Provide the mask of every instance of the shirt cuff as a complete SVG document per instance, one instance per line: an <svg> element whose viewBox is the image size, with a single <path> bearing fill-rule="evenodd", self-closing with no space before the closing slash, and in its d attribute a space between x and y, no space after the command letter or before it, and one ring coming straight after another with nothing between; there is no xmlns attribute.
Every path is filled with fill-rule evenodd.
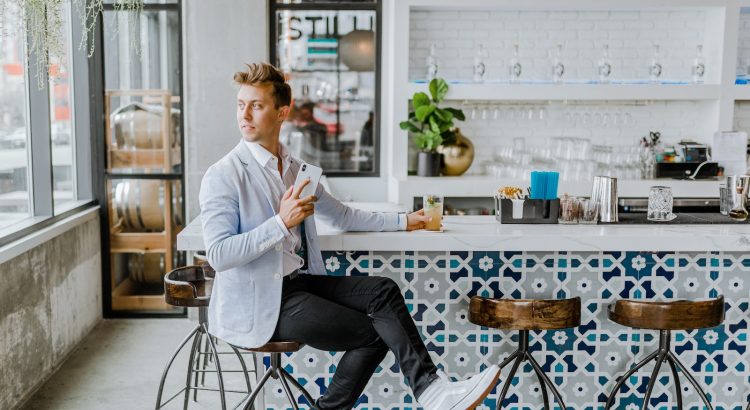
<svg viewBox="0 0 750 410"><path fill-rule="evenodd" d="M398 213L398 229L404 232L407 228L407 223L408 223L407 219L407 215L404 213Z"/></svg>
<svg viewBox="0 0 750 410"><path fill-rule="evenodd" d="M281 229L284 234L285 237L288 237L290 234L290 232L285 225L280 215L276 214L275 217L275 218Z"/></svg>

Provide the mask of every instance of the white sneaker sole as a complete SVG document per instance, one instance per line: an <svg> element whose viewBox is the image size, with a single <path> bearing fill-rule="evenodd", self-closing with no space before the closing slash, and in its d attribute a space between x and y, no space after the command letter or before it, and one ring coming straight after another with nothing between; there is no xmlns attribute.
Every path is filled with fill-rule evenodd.
<svg viewBox="0 0 750 410"><path fill-rule="evenodd" d="M487 373L481 381L467 396L471 396L476 391L481 390L482 394L469 403L463 401L456 404L455 406L451 407L451 410L472 410L482 403L483 401L489 393L495 386L499 377L500 371L499 368L493 373Z"/></svg>

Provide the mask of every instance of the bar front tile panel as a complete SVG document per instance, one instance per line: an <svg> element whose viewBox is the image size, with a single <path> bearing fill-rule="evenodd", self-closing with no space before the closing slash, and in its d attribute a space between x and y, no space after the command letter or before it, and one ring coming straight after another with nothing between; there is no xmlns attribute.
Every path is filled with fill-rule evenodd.
<svg viewBox="0 0 750 410"><path fill-rule="evenodd" d="M606 306L618 298L667 299L690 299L714 297L723 293L726 299L726 321L717 328L674 333L672 346L682 361L705 388L716 410L741 410L750 396L750 372L748 368L748 306L750 298L750 254L730 252L685 253L601 252L390 252L345 252L325 251L323 255L328 275L377 275L390 277L401 284L403 294L435 362L454 378L463 379L493 363L498 363L516 347L517 337L513 332L482 328L468 321L468 302L472 295L511 298L563 298L577 296L582 298L582 325L577 329L532 333L531 350L558 387L571 410L601 409L618 376L622 374L636 361L657 348L658 333L629 329L607 321ZM358 409L414 409L418 407L390 352L377 370L359 401ZM317 397L329 382L343 352L325 352L307 347L286 359L287 369ZM503 409L542 409L541 390L526 364L513 380ZM648 365L629 380L615 409L639 409L652 367ZM655 386L650 408L671 409L675 407L674 386L665 365ZM279 384L272 382L266 392L266 407L276 409L289 407ZM684 409L703 408L697 395L682 377ZM496 408L500 388L499 384L479 408Z"/></svg>

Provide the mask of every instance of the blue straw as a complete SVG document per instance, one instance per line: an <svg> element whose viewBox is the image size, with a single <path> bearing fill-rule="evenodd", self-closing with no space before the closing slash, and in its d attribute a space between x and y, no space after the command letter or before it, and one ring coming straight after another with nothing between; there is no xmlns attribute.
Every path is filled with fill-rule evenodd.
<svg viewBox="0 0 750 410"><path fill-rule="evenodd" d="M540 199L544 197L543 173L536 171L532 171L531 176L531 188L530 199Z"/></svg>
<svg viewBox="0 0 750 410"><path fill-rule="evenodd" d="M558 196L559 172L553 172L548 172L549 179L546 188L546 192L545 199L551 200L557 198Z"/></svg>

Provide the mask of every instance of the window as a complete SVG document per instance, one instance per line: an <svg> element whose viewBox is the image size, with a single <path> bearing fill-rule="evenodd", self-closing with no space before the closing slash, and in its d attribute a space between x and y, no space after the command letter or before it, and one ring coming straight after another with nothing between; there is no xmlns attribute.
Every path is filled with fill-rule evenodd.
<svg viewBox="0 0 750 410"><path fill-rule="evenodd" d="M61 25L50 24L60 29L62 48L50 53L49 67L39 67L43 72L37 75L37 55L28 52L27 45L29 34L22 23L22 8L25 2L6 2L0 17L2 33L0 37L0 246L10 243L63 218L90 204L92 196L92 160L88 61L86 48L79 49L75 40L81 36L82 23L80 13L73 9L70 0L63 0L56 4L59 10L47 10L60 18Z"/></svg>
<svg viewBox="0 0 750 410"><path fill-rule="evenodd" d="M18 3L10 2L6 7L4 15L0 15L5 35L0 35L0 231L31 216L29 188L29 145L27 119L28 107L26 90L27 84L25 77L25 54L23 33L19 30L21 19Z"/></svg>
<svg viewBox="0 0 750 410"><path fill-rule="evenodd" d="M373 1L316 2L312 1L272 1L271 10L274 20L271 45L272 61L287 74L293 95L292 112L282 127L281 139L301 160L320 165L328 176L378 176L379 82L379 5Z"/></svg>

